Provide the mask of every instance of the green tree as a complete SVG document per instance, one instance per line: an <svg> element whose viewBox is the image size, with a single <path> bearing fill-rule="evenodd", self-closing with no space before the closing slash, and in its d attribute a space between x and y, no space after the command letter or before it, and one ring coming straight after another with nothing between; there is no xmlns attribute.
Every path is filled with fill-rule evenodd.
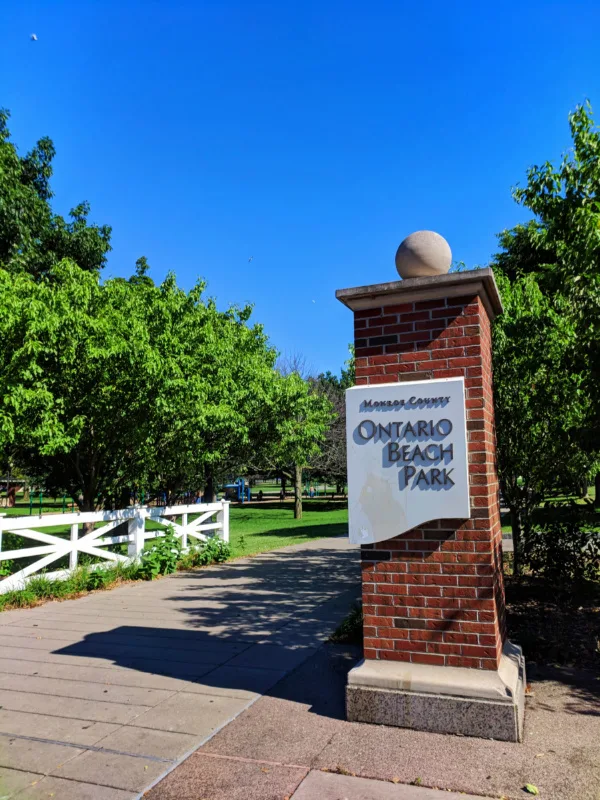
<svg viewBox="0 0 600 800"><path fill-rule="evenodd" d="M321 445L334 418L332 405L326 396L316 391L297 373L293 372L288 375L279 377L275 383L274 404L271 415L272 425L266 440L271 443L266 460L279 467L279 472L292 479L294 487L294 519L302 519L302 509L303 469L320 450Z"/></svg>
<svg viewBox="0 0 600 800"><path fill-rule="evenodd" d="M581 432L589 412L590 402L583 387L584 379L580 372L572 370L572 353L578 347L575 325L567 314L561 314L541 291L532 273L512 281L497 272L505 312L496 321L493 331L493 355L499 478L503 497L510 510L514 549L514 567L517 572L521 569L522 536L528 534L531 527L533 510L550 494L558 490L575 491L582 472L589 469L589 460L582 447Z"/></svg>
<svg viewBox="0 0 600 800"><path fill-rule="evenodd" d="M278 359L277 366L278 378L274 384L273 405L266 416L266 428L256 440L265 442L266 446L259 452L256 464L259 471L275 471L280 475L284 492L288 481L294 486L294 517L299 520L302 516L303 470L315 456L319 454L329 428L335 417L332 405L325 395L315 390L304 358L299 353Z"/></svg>
<svg viewBox="0 0 600 800"><path fill-rule="evenodd" d="M9 112L0 109L0 267L15 272L26 271L38 277L47 274L61 259L70 258L83 270L98 271L104 266L110 247L111 227L88 224L89 205L82 202L71 211L69 221L52 212L50 201L53 195L50 184L55 147L48 137L41 138L29 153L21 157L11 140L8 126Z"/></svg>
<svg viewBox="0 0 600 800"><path fill-rule="evenodd" d="M528 169L526 185L513 191L514 199L532 213L533 219L499 235L502 250L495 258L494 268L507 312L494 323L494 368L500 475L504 494L512 512L514 537L518 547L521 529L531 525L531 509L556 489L573 491L596 465L600 448L600 420L597 399L600 388L600 205L600 131L594 126L590 105L580 107L568 118L574 146L556 167L549 162Z"/></svg>
<svg viewBox="0 0 600 800"><path fill-rule="evenodd" d="M106 505L134 487L147 493L163 489L170 494L197 486L200 479L225 460L246 457L251 448L251 435L264 424L265 410L280 403L276 389L275 355L259 325L249 326L250 308L219 311L213 301L204 299L202 283L188 293L178 288L172 275L159 287L148 281L115 279L101 283L96 273L84 271L64 260L40 280L25 272L15 275L0 269L0 393L2 405L0 442L4 450L17 450L21 462L34 474L45 474L47 488L63 488L73 494L82 510Z"/></svg>
<svg viewBox="0 0 600 800"><path fill-rule="evenodd" d="M568 116L573 145L557 167L549 162L531 168L527 175L527 185L514 191L515 199L534 214L534 220L514 232L514 237L523 257L528 256L520 268L521 275L526 270L536 274L542 290L559 303L563 314L568 314L576 327L578 345L573 354L572 370L579 370L584 378L586 392L596 398L600 391L600 129L595 125L590 103L585 103ZM600 405L596 401L590 405L584 440L587 452L596 457L600 449ZM600 472L596 471L596 502L600 504ZM511 249L507 249L508 258L512 256Z"/></svg>

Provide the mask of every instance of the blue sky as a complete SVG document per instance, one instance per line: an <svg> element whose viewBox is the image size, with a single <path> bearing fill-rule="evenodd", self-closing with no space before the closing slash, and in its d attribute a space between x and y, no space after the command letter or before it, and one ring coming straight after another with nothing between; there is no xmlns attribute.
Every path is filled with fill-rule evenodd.
<svg viewBox="0 0 600 800"><path fill-rule="evenodd" d="M186 288L202 275L220 305L254 303L256 316L280 351L303 354L314 370L340 370L352 335L352 314L334 299L334 289L395 279L394 255L399 242L415 229L432 228L448 238L455 258L471 266L486 263L495 250L495 233L526 217L511 199L510 188L524 179L527 165L559 157L569 145L567 113L587 97L600 108L600 6L595 2L331 2L131 1L40 2L5 0L0 21L0 105L11 110L13 138L24 152L40 135L51 135L57 148L54 183L56 211L64 213L84 198L91 202L93 221L113 225L113 248L106 274L130 275L137 257L145 254L158 281L171 269Z"/></svg>

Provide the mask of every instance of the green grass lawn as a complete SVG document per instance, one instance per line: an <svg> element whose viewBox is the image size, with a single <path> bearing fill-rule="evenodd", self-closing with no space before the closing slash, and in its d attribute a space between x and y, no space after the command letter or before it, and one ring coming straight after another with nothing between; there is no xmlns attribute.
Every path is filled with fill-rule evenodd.
<svg viewBox="0 0 600 800"><path fill-rule="evenodd" d="M276 548L331 536L348 535L348 513L346 504L340 501L330 502L306 500L303 504L303 519L294 521L292 503L264 503L259 505L233 506L230 510L230 540L233 556L238 557L268 551Z"/></svg>

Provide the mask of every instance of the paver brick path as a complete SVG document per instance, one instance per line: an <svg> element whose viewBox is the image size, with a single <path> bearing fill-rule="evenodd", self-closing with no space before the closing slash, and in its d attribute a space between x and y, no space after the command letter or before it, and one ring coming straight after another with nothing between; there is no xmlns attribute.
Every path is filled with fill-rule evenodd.
<svg viewBox="0 0 600 800"><path fill-rule="evenodd" d="M151 583L139 583L69 601L0 614L0 797L23 800L127 800L137 796L317 650L347 612L360 587L357 552L342 538L315 541L192 573L182 573Z"/></svg>

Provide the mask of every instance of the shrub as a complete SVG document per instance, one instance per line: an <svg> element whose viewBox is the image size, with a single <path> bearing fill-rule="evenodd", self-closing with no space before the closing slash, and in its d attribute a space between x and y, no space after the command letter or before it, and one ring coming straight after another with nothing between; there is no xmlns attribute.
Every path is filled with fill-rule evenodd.
<svg viewBox="0 0 600 800"><path fill-rule="evenodd" d="M41 600L64 595L65 591L68 587L68 581L55 580L50 578L43 574L35 575L28 579L26 588L30 592L37 598Z"/></svg>
<svg viewBox="0 0 600 800"><path fill-rule="evenodd" d="M218 537L214 536L207 540L204 544L202 551L203 556L207 559L206 563L222 563L231 557L231 548L229 543Z"/></svg>
<svg viewBox="0 0 600 800"><path fill-rule="evenodd" d="M113 577L106 569L99 569L94 571L88 571L85 587L89 591L105 588L109 584L113 582Z"/></svg>
<svg viewBox="0 0 600 800"><path fill-rule="evenodd" d="M231 548L229 544L216 535L204 542L200 542L197 546L191 547L187 553L182 556L179 565L179 569L189 569L198 566L205 566L214 563L221 563L227 560L231 555Z"/></svg>
<svg viewBox="0 0 600 800"><path fill-rule="evenodd" d="M0 578L8 576L12 574L14 570L13 566L14 562L11 560L8 560L0 562Z"/></svg>
<svg viewBox="0 0 600 800"><path fill-rule="evenodd" d="M160 538L147 550L143 552L140 560L139 569L141 576L150 581L159 575L171 574L175 572L181 556L182 547L180 539L176 536L173 527L169 526L166 530L165 534Z"/></svg>
<svg viewBox="0 0 600 800"><path fill-rule="evenodd" d="M593 522L581 507L568 502L559 502L546 505L541 519L533 523L530 529L524 531L523 542L523 559L529 566L532 573L554 581L565 581L597 580L600 576L600 532L594 526Z"/></svg>
<svg viewBox="0 0 600 800"><path fill-rule="evenodd" d="M68 579L68 583L72 592L77 594L88 590L88 583L90 575L89 569L85 566L79 566L76 570L72 572Z"/></svg>

